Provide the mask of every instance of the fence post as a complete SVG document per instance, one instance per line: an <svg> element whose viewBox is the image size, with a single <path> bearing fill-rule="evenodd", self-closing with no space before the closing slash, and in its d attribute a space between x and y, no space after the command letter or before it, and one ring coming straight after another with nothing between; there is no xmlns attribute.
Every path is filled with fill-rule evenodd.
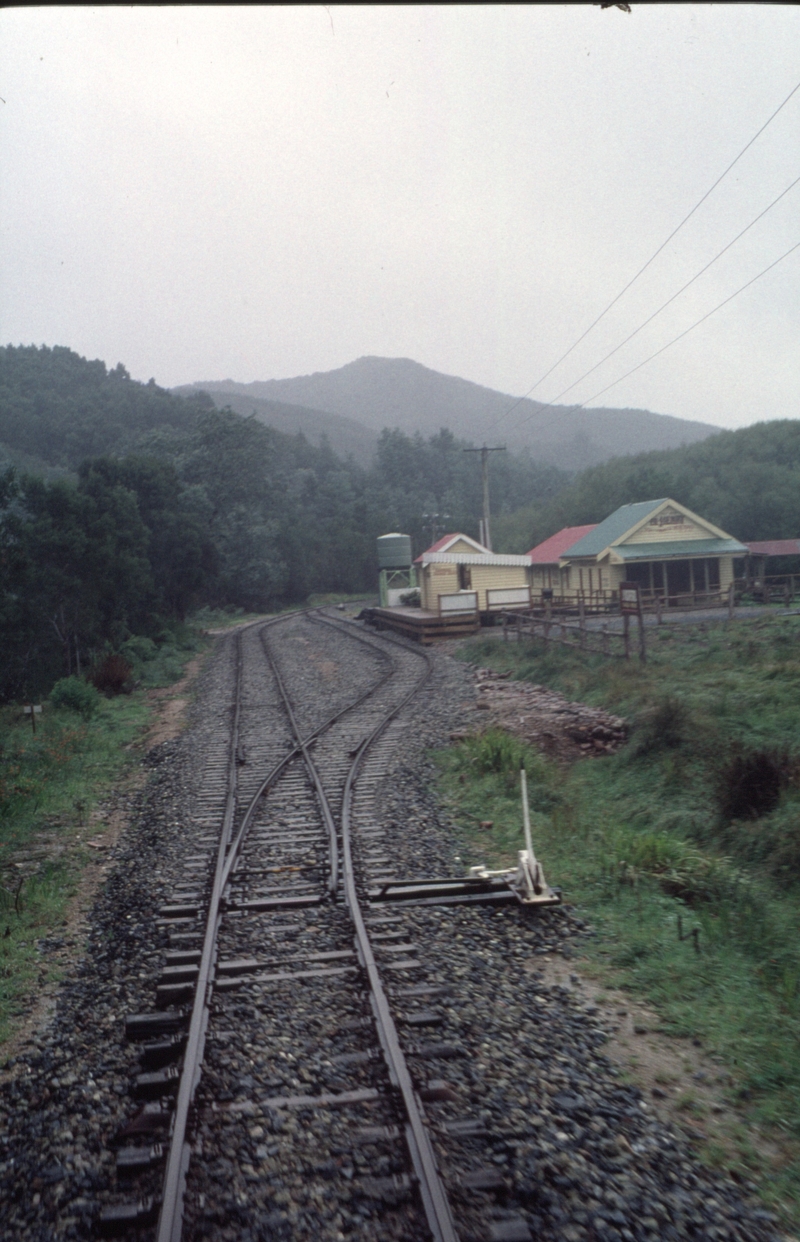
<svg viewBox="0 0 800 1242"><path fill-rule="evenodd" d="M731 620L734 616L735 592L735 587L733 582L730 583L728 594L728 619Z"/></svg>
<svg viewBox="0 0 800 1242"><path fill-rule="evenodd" d="M580 645L581 649L585 649L586 638L585 611L582 593L579 597L579 616L580 638Z"/></svg>
<svg viewBox="0 0 800 1242"><path fill-rule="evenodd" d="M626 660L630 660L630 614L624 612L623 617L624 651Z"/></svg>
<svg viewBox="0 0 800 1242"><path fill-rule="evenodd" d="M608 624L604 623L602 627L602 638L603 652L606 656L610 654L610 642L608 628Z"/></svg>
<svg viewBox="0 0 800 1242"><path fill-rule="evenodd" d="M662 613L662 600L660 595L657 591L655 599L656 609L657 625L661 625L663 620Z"/></svg>
<svg viewBox="0 0 800 1242"><path fill-rule="evenodd" d="M507 614L504 612L502 616L503 639L506 643L508 641L507 626Z"/></svg>

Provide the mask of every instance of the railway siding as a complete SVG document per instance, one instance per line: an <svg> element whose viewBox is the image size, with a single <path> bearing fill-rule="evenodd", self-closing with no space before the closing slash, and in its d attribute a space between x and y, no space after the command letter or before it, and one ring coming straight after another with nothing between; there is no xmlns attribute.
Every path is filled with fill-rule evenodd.
<svg viewBox="0 0 800 1242"><path fill-rule="evenodd" d="M767 1215L742 1202L740 1188L697 1167L684 1143L654 1118L637 1090L621 1083L601 1052L605 1034L576 982L553 985L534 967L537 955L571 953L587 930L572 910L549 910L528 921L510 909L434 908L364 912L414 1086L422 1100L459 1238L476 1240L713 1238L765 1241L778 1236ZM404 1149L397 1098L386 1091L367 992L343 986L354 967L352 925L343 903L265 907L287 893L297 902L320 891L326 868L325 837L307 830L316 796L295 764L259 810L231 886L220 946L204 1070L195 1101L185 1238L423 1238L427 1231ZM135 825L117 849L113 874L93 914L90 953L80 974L66 983L56 1018L6 1088L3 1227L20 1240L93 1237L101 1205L159 1194L159 1165L132 1176L128 1190L117 1170L113 1141L136 1114L134 1093L143 1090L139 1045L124 1041L125 1015L152 1012L170 937L193 936L192 915L160 915L165 904L195 909L215 850L215 819L222 807L233 655L231 641L221 644L204 677L191 731L163 749ZM355 786L353 837L361 892L380 874L452 873L458 845L426 788L425 750L476 719L469 670L436 655L434 676L411 712L391 726L365 762L362 784ZM298 620L280 650L281 674L306 683L311 700L302 727L313 728L373 679L385 662L348 638ZM265 766L290 749L289 731L266 672L247 677L238 765L240 805L255 789ZM333 794L346 775L335 746L357 749L367 729L346 717L313 748L325 786ZM153 1143L167 1138L169 1091L139 1116L163 1119L152 1127ZM145 1222L131 1237L150 1240L154 1228Z"/></svg>

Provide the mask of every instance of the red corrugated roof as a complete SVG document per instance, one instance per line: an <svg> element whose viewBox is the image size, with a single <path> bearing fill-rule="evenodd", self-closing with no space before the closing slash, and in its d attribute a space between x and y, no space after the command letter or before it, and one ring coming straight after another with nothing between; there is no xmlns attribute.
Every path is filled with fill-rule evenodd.
<svg viewBox="0 0 800 1242"><path fill-rule="evenodd" d="M455 533L445 534L426 550L426 552L431 553L442 550L443 546L449 542L457 538L459 533Z"/></svg>
<svg viewBox="0 0 800 1242"><path fill-rule="evenodd" d="M789 540L775 540L745 543L751 554L768 557L779 556L800 555L800 540L796 539Z"/></svg>
<svg viewBox="0 0 800 1242"><path fill-rule="evenodd" d="M548 565L557 564L560 558L570 547L592 531L596 529L597 524L591 524L564 528L532 549L528 554L532 564L541 564Z"/></svg>

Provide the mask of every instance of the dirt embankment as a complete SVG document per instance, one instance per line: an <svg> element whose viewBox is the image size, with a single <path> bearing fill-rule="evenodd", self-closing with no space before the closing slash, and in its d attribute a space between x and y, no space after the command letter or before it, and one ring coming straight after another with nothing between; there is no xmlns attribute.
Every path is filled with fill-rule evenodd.
<svg viewBox="0 0 800 1242"><path fill-rule="evenodd" d="M624 744L628 736L628 726L625 720L602 709L571 701L556 691L543 686L509 679L509 674L479 667L476 672L477 688L477 708L485 713L485 724L499 727L519 737L531 746L552 758L565 762L614 752Z"/></svg>

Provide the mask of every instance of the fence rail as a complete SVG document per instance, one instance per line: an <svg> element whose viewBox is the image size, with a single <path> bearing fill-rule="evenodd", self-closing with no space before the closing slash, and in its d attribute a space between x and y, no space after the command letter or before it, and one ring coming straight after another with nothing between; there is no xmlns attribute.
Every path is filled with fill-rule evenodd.
<svg viewBox="0 0 800 1242"><path fill-rule="evenodd" d="M620 658L630 658L630 640L627 634L617 631L610 631L606 624L599 629L585 627L585 616L581 616L577 622L568 622L562 617L542 617L532 612L525 613L503 611L502 618L504 641L510 641L513 634L519 643L525 638L529 640L540 638L546 649L551 642L590 653Z"/></svg>
<svg viewBox="0 0 800 1242"><path fill-rule="evenodd" d="M531 612L540 618L552 619L558 616L620 615L619 591L610 591L563 594L547 599L537 598L532 601ZM731 607L731 587L708 592L689 592L666 595L656 590L639 588L643 612L659 615L666 610L675 608L684 611ZM738 581L734 585L734 604L744 592L743 584ZM774 589L771 597L772 603L779 598ZM800 575L797 575L798 593L800 595ZM751 586L749 594L755 594Z"/></svg>
<svg viewBox="0 0 800 1242"><path fill-rule="evenodd" d="M737 596L751 596L755 601L765 603L783 603L788 606L800 597L800 574L784 574L753 578L735 578L735 587Z"/></svg>

